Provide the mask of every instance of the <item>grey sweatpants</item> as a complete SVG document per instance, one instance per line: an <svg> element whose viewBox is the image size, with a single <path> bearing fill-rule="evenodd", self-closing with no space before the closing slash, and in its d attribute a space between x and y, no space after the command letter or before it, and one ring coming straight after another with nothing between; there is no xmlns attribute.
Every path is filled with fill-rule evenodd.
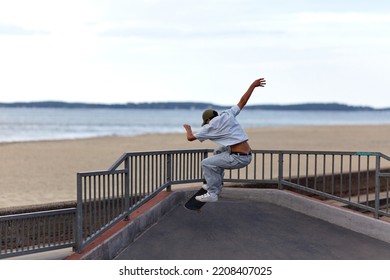
<svg viewBox="0 0 390 280"><path fill-rule="evenodd" d="M236 169L241 168L246 166L250 163L252 159L252 155L239 155L230 153L230 147L220 146L214 150L214 155L202 160L202 164L203 176L207 184L208 188L208 192L212 193L216 193L217 195L221 192L223 180L224 172L225 169Z"/></svg>

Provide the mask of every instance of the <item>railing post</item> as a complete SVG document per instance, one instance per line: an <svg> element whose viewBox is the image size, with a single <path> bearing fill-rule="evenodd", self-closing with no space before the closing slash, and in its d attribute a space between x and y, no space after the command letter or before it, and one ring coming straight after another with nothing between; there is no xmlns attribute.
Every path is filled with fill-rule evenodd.
<svg viewBox="0 0 390 280"><path fill-rule="evenodd" d="M130 165L129 156L127 156L125 160L125 168L126 172L125 177L125 206L126 212L128 212L130 207ZM125 220L129 220L129 215L126 215Z"/></svg>
<svg viewBox="0 0 390 280"><path fill-rule="evenodd" d="M375 182L375 218L379 219L379 215L380 199L380 176L379 176L381 171L380 168L380 162L381 158L380 155L376 155L376 163Z"/></svg>
<svg viewBox="0 0 390 280"><path fill-rule="evenodd" d="M166 167L166 177L168 185L167 186L166 191L170 192L171 190L172 171L172 154L170 153L167 154Z"/></svg>
<svg viewBox="0 0 390 280"><path fill-rule="evenodd" d="M74 229L76 233L75 236L75 242L76 246L75 250L79 253L81 253L83 248L83 219L82 220L83 216L82 209L83 211L82 198L82 180L81 176L78 172L77 175L77 197L76 218L76 222L75 229Z"/></svg>
<svg viewBox="0 0 390 280"><path fill-rule="evenodd" d="M283 152L279 152L278 157L278 189L281 190L283 189L282 183L283 177Z"/></svg>

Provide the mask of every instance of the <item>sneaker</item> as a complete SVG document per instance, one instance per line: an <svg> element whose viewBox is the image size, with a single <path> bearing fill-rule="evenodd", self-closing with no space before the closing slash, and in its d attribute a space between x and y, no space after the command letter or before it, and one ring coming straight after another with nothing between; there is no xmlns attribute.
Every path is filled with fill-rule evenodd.
<svg viewBox="0 0 390 280"><path fill-rule="evenodd" d="M201 202L216 202L218 200L218 196L214 193L211 193L207 192L206 194L198 196L195 197L195 199Z"/></svg>

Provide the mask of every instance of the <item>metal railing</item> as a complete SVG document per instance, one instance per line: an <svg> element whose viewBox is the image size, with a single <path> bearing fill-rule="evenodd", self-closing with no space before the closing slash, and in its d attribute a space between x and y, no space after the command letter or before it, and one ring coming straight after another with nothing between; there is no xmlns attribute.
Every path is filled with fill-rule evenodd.
<svg viewBox="0 0 390 280"><path fill-rule="evenodd" d="M4 257L8 257L54 250L75 246L75 226L76 222L75 218L76 208L63 209L43 211L10 215L0 216L0 233L1 249L0 258Z"/></svg>
<svg viewBox="0 0 390 280"><path fill-rule="evenodd" d="M80 251L88 244L94 240L99 234L112 226L117 222L128 217L130 213L165 189L170 190L172 184L182 184L202 181L201 161L209 154L210 150L184 150L180 151L164 151L133 153L126 153L106 171L78 173L77 179L77 250Z"/></svg>
<svg viewBox="0 0 390 280"><path fill-rule="evenodd" d="M77 174L77 208L4 216L0 216L0 235L1 247L0 258L67 247L72 247L80 253L90 243L120 220L125 219L135 210L163 190L170 190L172 185L203 182L201 162L213 152L209 149L201 150L184 150L126 153L106 171L82 172ZM226 171L224 181L235 183L272 185L281 189L286 188L315 196L320 199L336 201L341 206L349 207L373 214L377 218L384 216L390 217L389 201L390 157L379 153L361 152L298 151L254 150L252 163L243 169Z"/></svg>
<svg viewBox="0 0 390 280"><path fill-rule="evenodd" d="M389 186L390 174L382 170L389 171L390 157L377 152L321 152L315 151L311 152L305 151L284 151L280 153L279 167L278 171L279 175L278 180L279 188L288 187L298 190L310 193L322 199L330 199L339 202L339 205L358 210L362 212L370 212L377 218L384 216L390 217L389 194ZM381 165L385 167L381 170Z"/></svg>
<svg viewBox="0 0 390 280"><path fill-rule="evenodd" d="M284 151L254 150L252 163L245 168L226 171L224 181L238 183L252 183L275 184L280 188L290 188L310 193L326 199L331 199L362 210L374 213L375 217L384 216L389 216L389 178L388 174L380 172L380 161L389 161L389 157L380 153L309 151ZM107 229L117 221L127 217L130 212L165 188L169 189L171 185L202 181L201 161L210 154L213 150L187 150L183 151L150 152L144 153L126 153L107 171L88 173L79 173L78 186L78 242L77 247L82 248L94 239L98 233ZM381 184L379 177L387 180L386 184ZM384 199L385 205L379 204Z"/></svg>

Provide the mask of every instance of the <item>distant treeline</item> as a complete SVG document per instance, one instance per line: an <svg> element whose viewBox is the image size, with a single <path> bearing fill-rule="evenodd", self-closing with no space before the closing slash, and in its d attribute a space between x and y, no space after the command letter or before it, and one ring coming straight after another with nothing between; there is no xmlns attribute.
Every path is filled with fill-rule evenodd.
<svg viewBox="0 0 390 280"><path fill-rule="evenodd" d="M97 109L101 108L120 109L200 109L213 108L217 110L228 108L230 106L223 106L209 103L195 102L166 102L136 103L114 104L81 103L74 103L54 101L43 101L39 102L24 102L4 103L0 103L0 107L13 108L86 108ZM366 106L353 106L336 103L303 103L305 104L283 105L247 105L245 109L275 110L320 111L373 111L390 110L390 108L377 109Z"/></svg>

